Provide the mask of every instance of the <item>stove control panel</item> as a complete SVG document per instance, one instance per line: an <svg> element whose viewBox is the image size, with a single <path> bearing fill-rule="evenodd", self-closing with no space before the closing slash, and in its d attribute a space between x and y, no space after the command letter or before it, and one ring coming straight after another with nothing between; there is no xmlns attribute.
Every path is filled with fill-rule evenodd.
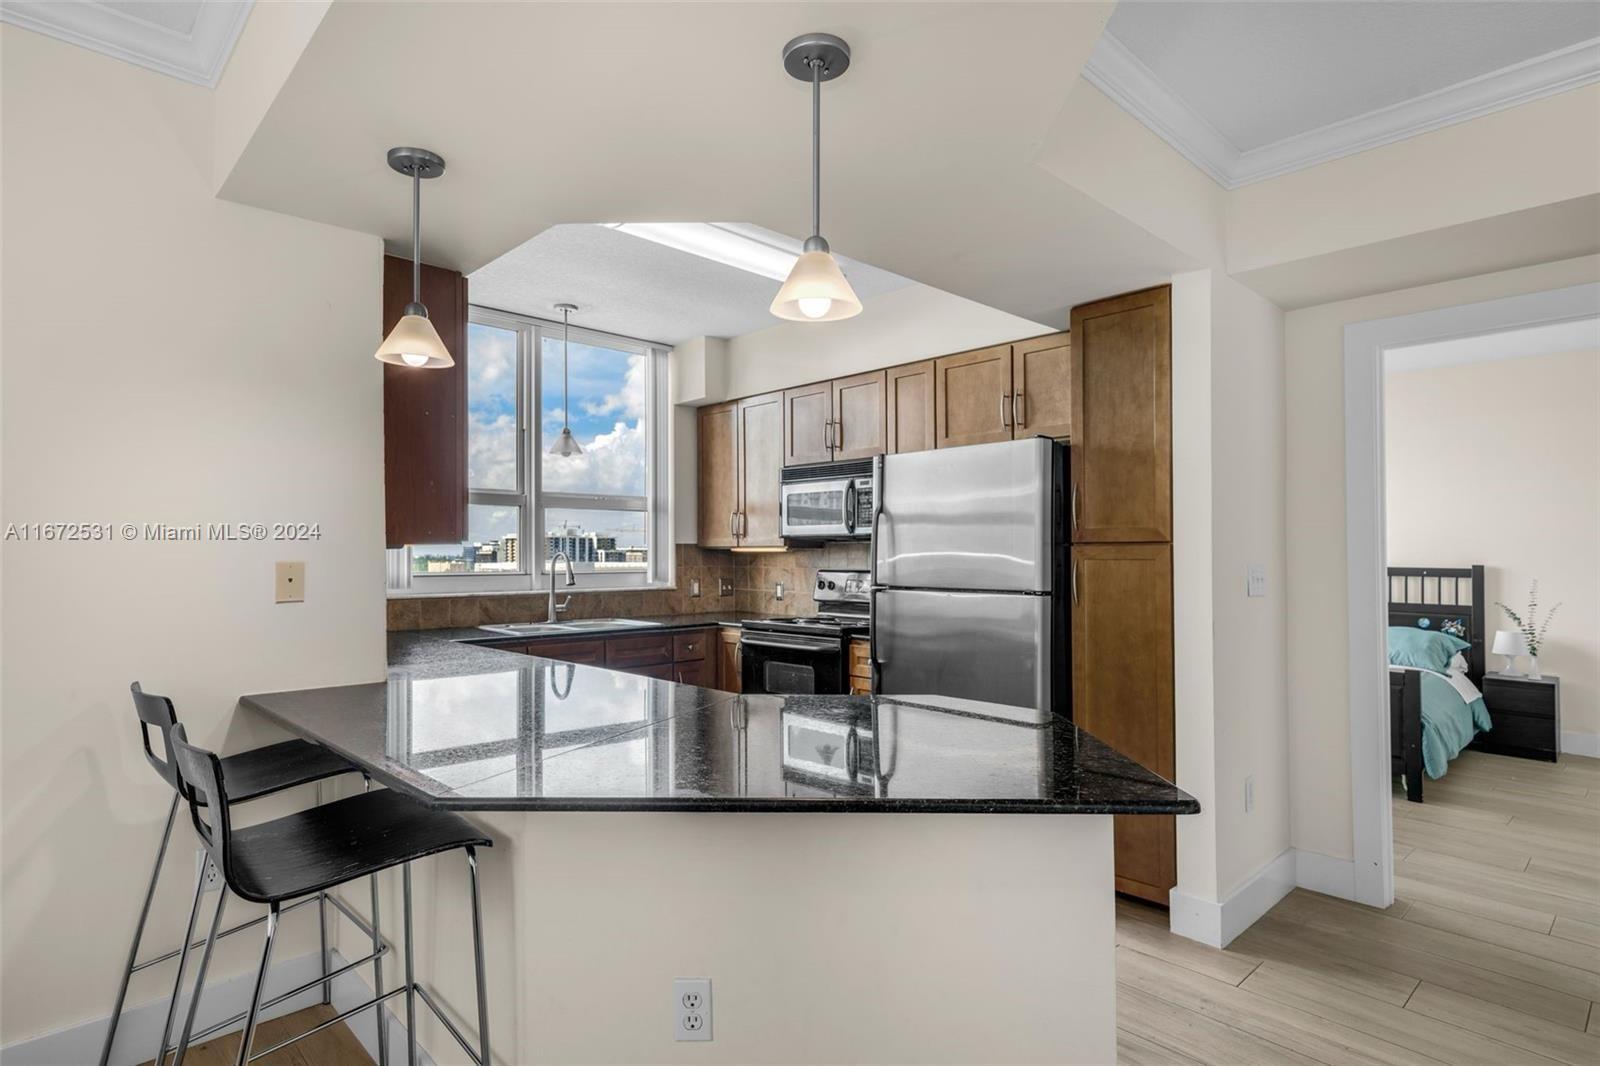
<svg viewBox="0 0 1600 1066"><path fill-rule="evenodd" d="M869 576L868 571L846 570L818 570L812 598L818 602L868 602Z"/></svg>

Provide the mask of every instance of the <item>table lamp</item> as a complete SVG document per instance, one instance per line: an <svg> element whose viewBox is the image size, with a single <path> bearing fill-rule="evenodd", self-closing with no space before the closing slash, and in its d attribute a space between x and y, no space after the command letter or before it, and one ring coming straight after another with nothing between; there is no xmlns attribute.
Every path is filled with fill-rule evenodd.
<svg viewBox="0 0 1600 1066"><path fill-rule="evenodd" d="M1495 654L1504 656L1506 661L1501 673L1507 676L1520 676L1515 667L1516 657L1527 653L1525 635L1519 630L1500 630L1496 632L1492 650Z"/></svg>

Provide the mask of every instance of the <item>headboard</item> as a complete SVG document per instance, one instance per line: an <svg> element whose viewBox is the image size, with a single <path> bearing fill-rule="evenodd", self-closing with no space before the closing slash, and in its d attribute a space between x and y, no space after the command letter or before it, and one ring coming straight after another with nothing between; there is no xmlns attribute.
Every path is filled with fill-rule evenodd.
<svg viewBox="0 0 1600 1066"><path fill-rule="evenodd" d="M1415 567L1388 567L1388 617L1390 626L1409 626L1453 633L1471 644L1466 653L1470 679L1480 686L1486 669L1484 586L1484 565L1475 565L1467 568Z"/></svg>

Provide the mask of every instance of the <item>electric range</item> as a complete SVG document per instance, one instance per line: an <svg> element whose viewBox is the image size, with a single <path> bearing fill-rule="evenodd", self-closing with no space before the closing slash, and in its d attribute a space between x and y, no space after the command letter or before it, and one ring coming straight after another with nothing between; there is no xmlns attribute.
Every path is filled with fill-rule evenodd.
<svg viewBox="0 0 1600 1066"><path fill-rule="evenodd" d="M760 619L743 622L740 647L742 688L747 693L802 694L843 694L848 692L848 641L854 636L865 636L869 631L869 579L867 571L822 570L817 573L813 594L820 610L817 615Z"/></svg>

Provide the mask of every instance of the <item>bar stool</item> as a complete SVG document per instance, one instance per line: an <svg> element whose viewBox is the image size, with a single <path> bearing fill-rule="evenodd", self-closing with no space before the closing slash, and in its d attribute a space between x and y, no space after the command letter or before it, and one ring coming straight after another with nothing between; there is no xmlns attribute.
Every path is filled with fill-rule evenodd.
<svg viewBox="0 0 1600 1066"><path fill-rule="evenodd" d="M416 999L421 998L477 1066L490 1066L490 1054L477 849L493 845L482 832L456 814L430 809L392 790L367 792L247 828L233 829L230 816L230 787L224 762L211 752L189 745L181 724L170 731L181 791L190 804L194 827L224 879L227 891L269 907L263 949L235 1066L260 1058L369 1008L375 1009L382 1029L382 1003L403 993L406 998L409 1064L417 1063ZM312 896L398 866L402 869L405 946L405 985L386 992L375 988L375 997L267 1050L250 1054L278 922L286 901ZM465 849L469 874L480 1047L475 1051L415 978L410 862L459 848ZM182 1066L226 898L226 890L220 895L201 960L174 1066Z"/></svg>
<svg viewBox="0 0 1600 1066"><path fill-rule="evenodd" d="M167 1052L188 954L198 941L192 943L204 882L204 869L199 872L183 946L141 963L136 960L181 798L171 744L171 733L178 723L171 699L144 692L138 682L130 685L146 759L173 791L173 797L113 1007L99 1063L107 1066L132 974L178 957L179 966L155 1063L160 1066ZM291 740L232 756L224 760L231 785L230 802L245 802L299 786L358 771L354 765L327 749L301 740ZM328 963L325 902L321 896L301 902L318 902L321 928L323 978L325 1001L332 996ZM164 759L151 748L151 726L161 733ZM231 928L219 935L225 936L262 923L264 916ZM386 1049L380 1044L380 1057L386 1062ZM376 892L374 885L374 921Z"/></svg>

